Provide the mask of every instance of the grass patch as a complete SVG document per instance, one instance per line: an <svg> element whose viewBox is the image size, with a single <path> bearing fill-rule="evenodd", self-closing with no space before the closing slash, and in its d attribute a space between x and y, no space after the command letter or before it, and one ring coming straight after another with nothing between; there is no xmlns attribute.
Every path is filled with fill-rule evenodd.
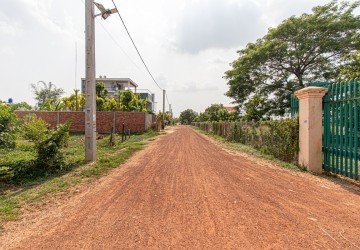
<svg viewBox="0 0 360 250"><path fill-rule="evenodd" d="M236 142L232 142L228 141L220 136L209 133L207 133L201 130L196 127L193 127L196 131L220 142L227 148L231 150L243 152L247 154L252 155L259 158L269 160L284 168L296 171L304 171L304 169L294 164L282 161L276 158L272 155L267 154L250 146Z"/></svg>
<svg viewBox="0 0 360 250"><path fill-rule="evenodd" d="M0 197L0 215L2 219L2 220L7 221L15 220L18 219L18 210L20 207L19 203L14 199L13 199L10 197ZM2 226L0 223L0 228L2 228Z"/></svg>
<svg viewBox="0 0 360 250"><path fill-rule="evenodd" d="M109 135L103 136L105 137L97 142L97 161L91 164L86 164L85 158L84 135L80 134L71 135L69 141L68 147L62 149L65 157L65 165L63 169L57 172L49 173L34 179L29 178L17 183L0 183L0 233L2 229L1 222L15 220L19 218L19 209L25 206L29 207L31 204L42 201L46 197L58 194L67 191L71 188L85 181L90 181L105 174L111 169L115 168L126 161L134 152L140 150L156 136L160 134L156 132L147 132L133 135L129 138L125 142L121 143L121 135L117 134L115 137L115 146L109 146ZM22 142L19 142L20 148L11 151L7 150L0 150L0 163L4 163L25 162L33 160L35 156L30 150L23 150L32 146L26 145Z"/></svg>

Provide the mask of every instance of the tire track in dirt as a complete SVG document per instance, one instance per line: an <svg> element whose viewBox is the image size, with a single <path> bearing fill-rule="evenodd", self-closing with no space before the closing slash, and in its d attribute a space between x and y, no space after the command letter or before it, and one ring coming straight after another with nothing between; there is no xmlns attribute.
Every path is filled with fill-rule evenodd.
<svg viewBox="0 0 360 250"><path fill-rule="evenodd" d="M180 126L171 133L158 138L142 151L137 153L121 167L115 170L86 192L72 198L69 202L41 217L1 237L0 246L4 249L305 249L356 249L360 244L360 194L338 186L335 190L326 188L328 181L306 174L298 175L280 168L263 166L249 158L227 152L207 138L188 127Z"/></svg>

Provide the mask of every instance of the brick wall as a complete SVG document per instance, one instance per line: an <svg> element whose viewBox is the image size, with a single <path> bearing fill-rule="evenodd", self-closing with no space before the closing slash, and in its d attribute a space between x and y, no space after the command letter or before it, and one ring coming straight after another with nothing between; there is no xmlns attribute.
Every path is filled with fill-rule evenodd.
<svg viewBox="0 0 360 250"><path fill-rule="evenodd" d="M134 112L96 112L97 121L96 128L98 132L106 133L111 132L111 130L114 125L114 117L115 119L115 124L116 132L122 132L122 125L125 124L126 132L129 128L133 132L144 132L146 129L146 113ZM59 112L37 111L16 111L16 115L20 118L31 113L42 119L51 125L51 127L56 127L57 124L65 122L69 120L72 122L70 130L72 132L85 132L85 112ZM152 121L154 124L155 120Z"/></svg>
<svg viewBox="0 0 360 250"><path fill-rule="evenodd" d="M60 112L46 112L28 111L16 111L16 113L17 117L22 118L22 117L30 114L34 114L39 118L43 119L44 121L48 123L54 128L58 123L58 113Z"/></svg>
<svg viewBox="0 0 360 250"><path fill-rule="evenodd" d="M59 123L65 123L65 122L70 120L72 124L71 125L70 131L73 132L84 132L85 130L85 113L83 112L58 112L59 114Z"/></svg>

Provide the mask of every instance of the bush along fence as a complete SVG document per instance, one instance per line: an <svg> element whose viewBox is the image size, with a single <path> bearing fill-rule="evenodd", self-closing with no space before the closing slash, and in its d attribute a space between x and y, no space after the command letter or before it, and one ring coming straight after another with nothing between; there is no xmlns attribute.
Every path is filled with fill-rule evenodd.
<svg viewBox="0 0 360 250"><path fill-rule="evenodd" d="M282 120L251 122L242 121L238 122L196 122L191 125L193 125L207 133L217 135L222 137L229 141L243 143L241 144L249 145L265 153L270 154L279 159L288 162L297 163L297 159L299 150L299 127L297 119L284 119Z"/></svg>

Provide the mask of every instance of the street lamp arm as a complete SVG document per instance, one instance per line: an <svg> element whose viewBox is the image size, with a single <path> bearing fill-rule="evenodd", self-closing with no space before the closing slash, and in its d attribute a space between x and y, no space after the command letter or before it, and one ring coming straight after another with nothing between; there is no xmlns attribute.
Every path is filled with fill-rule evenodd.
<svg viewBox="0 0 360 250"><path fill-rule="evenodd" d="M94 15L94 17L101 16L104 20L108 18L111 14L117 13L119 11L115 8L111 9L105 9L105 7L101 4L94 2L94 5L99 9L101 13Z"/></svg>

